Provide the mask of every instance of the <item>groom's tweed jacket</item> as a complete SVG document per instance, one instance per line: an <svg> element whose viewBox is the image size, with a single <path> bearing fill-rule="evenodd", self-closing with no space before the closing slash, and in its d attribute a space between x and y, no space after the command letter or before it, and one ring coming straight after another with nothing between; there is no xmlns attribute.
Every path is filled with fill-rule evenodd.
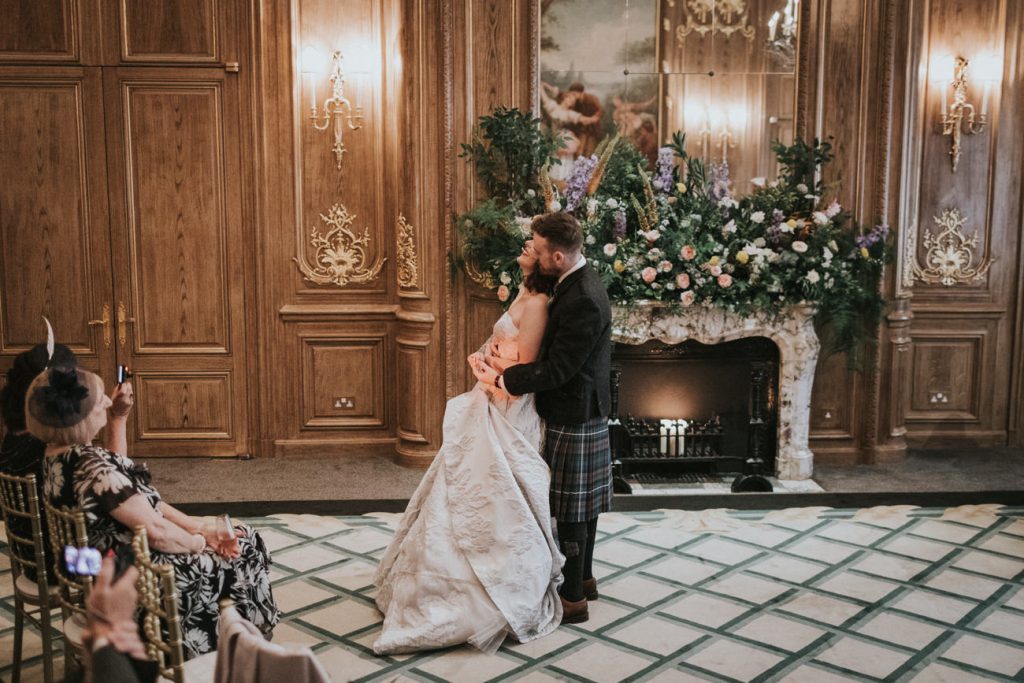
<svg viewBox="0 0 1024 683"><path fill-rule="evenodd" d="M611 311L606 291L594 269L588 264L566 277L557 287L550 303L549 316L538 358L535 362L513 366L505 370L503 381L506 388L513 395L535 393L537 413L551 425L579 425L608 415L610 407Z"/></svg>

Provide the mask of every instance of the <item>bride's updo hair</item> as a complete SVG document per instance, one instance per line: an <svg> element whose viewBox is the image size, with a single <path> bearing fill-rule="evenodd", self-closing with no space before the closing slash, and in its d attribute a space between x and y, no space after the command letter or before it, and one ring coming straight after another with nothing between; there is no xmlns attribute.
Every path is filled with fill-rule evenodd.
<svg viewBox="0 0 1024 683"><path fill-rule="evenodd" d="M524 278L523 285L529 292L544 294L550 297L553 293L558 280L556 276L545 275L541 273L539 267L535 267L534 271Z"/></svg>

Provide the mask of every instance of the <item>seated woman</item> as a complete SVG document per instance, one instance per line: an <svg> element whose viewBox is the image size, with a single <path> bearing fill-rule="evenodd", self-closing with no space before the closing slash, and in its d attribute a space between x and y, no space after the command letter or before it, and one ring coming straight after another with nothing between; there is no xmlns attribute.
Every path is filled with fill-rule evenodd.
<svg viewBox="0 0 1024 683"><path fill-rule="evenodd" d="M258 533L246 525L235 527L235 539L220 541L213 525L203 518L190 516L167 504L150 484L148 471L123 455L90 443L106 422L111 399L105 395L103 381L93 373L76 368L54 367L39 375L30 386L26 400L26 421L29 432L46 443L45 494L53 505L80 507L85 512L90 545L104 551L131 544L134 528L141 525L146 528L154 561L174 566L186 659L215 650L219 617L218 601L226 596L232 598L239 612L269 637L281 616L272 595L268 571L270 555Z"/></svg>
<svg viewBox="0 0 1024 683"><path fill-rule="evenodd" d="M43 371L51 360L45 344L40 344L15 356L12 366L6 373L6 382L0 393L0 409L6 433L0 446L0 473L21 477L35 474L38 499L42 508L44 472L44 453L46 444L27 432L25 422L25 399L28 388L37 375ZM72 366L77 365L77 358L67 346L55 344L52 361L56 364ZM108 449L117 450L110 440L117 438L119 428L121 443L124 442L125 418L111 418L111 428L108 432ZM31 538L31 526L28 520L16 517L8 520L11 530L23 538ZM46 520L44 514L41 519L44 536L44 548L49 549L46 533ZM48 577L52 577L52 560L47 552L46 564ZM36 577L33 568L26 568L27 577L34 581ZM129 408L123 406L125 417ZM25 548L30 554L32 548ZM117 404L118 399L112 396Z"/></svg>

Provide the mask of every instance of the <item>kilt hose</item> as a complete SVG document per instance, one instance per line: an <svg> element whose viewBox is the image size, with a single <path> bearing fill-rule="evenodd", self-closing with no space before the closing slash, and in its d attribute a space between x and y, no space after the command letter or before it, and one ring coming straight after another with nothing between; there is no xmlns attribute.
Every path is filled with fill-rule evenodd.
<svg viewBox="0 0 1024 683"><path fill-rule="evenodd" d="M552 516L558 521L563 523L586 522L596 519L600 513L610 511L613 497L611 454L607 418L596 418L585 423L568 425L546 424L543 455L551 471L550 507Z"/></svg>

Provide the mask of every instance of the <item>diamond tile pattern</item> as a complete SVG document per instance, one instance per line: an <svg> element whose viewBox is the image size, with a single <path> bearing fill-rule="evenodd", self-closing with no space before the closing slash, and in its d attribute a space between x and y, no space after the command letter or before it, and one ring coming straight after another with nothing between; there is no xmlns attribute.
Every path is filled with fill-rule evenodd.
<svg viewBox="0 0 1024 683"><path fill-rule="evenodd" d="M464 648L391 657L374 657L371 648L381 626L372 580L376 562L399 517L393 514L352 517L281 515L246 520L261 530L274 555L274 589L286 615L274 641L309 644L336 681L709 681L1001 681L1024 680L1024 508L1003 508L989 514L973 509L842 510L820 509L727 513L738 523L725 531L703 531L680 511L608 514L601 518L594 573L600 577L601 600L590 604L590 622L561 628L546 638L526 644L505 643L494 656ZM14 614L9 566L0 554L0 680L10 680ZM22 681L41 681L42 667L38 633L28 627Z"/></svg>

